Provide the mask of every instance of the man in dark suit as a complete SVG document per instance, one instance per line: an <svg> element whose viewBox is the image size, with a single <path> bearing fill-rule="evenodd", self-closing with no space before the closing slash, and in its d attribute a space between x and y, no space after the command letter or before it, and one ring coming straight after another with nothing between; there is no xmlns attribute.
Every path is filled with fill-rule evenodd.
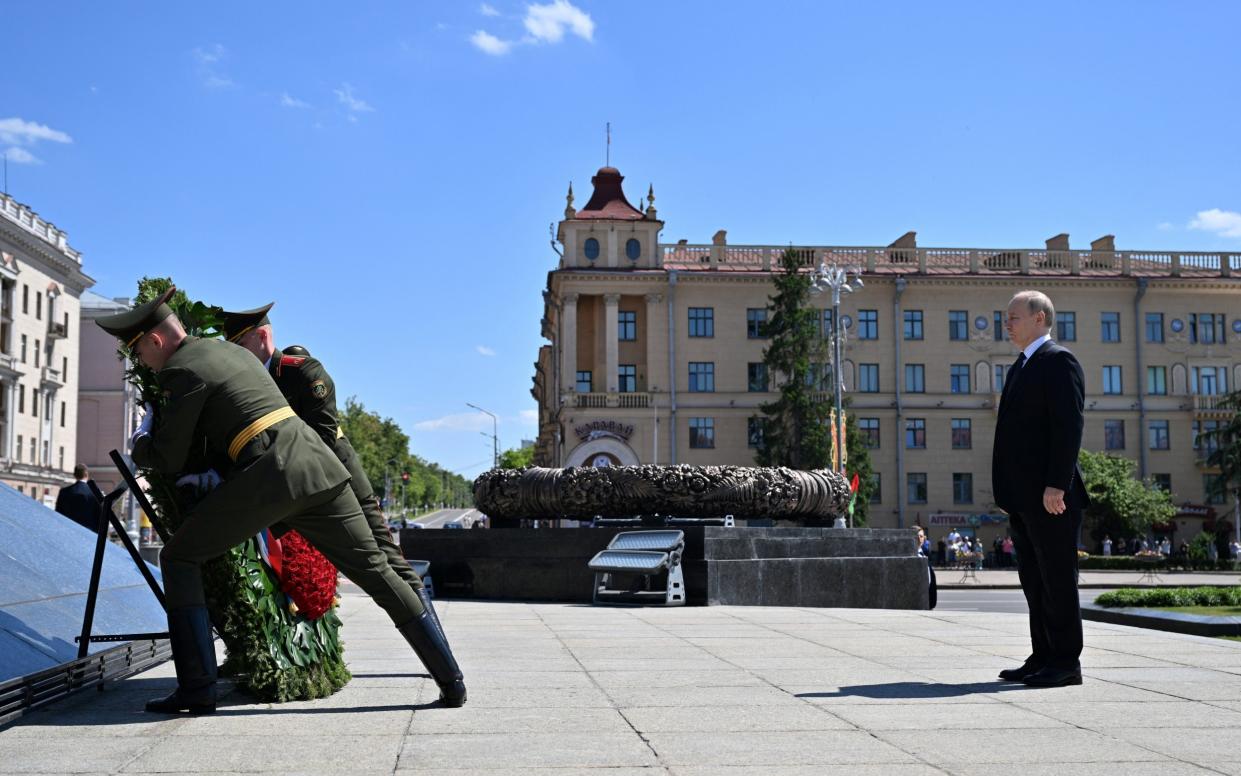
<svg viewBox="0 0 1241 776"><path fill-rule="evenodd" d="M1038 291L1023 291L1014 296L1008 307L1007 328L1011 342L1022 351L1006 378L999 408L993 451L993 491L997 504L1009 514L1018 563L1019 579L1028 604L1032 652L1021 667L1000 672L1000 678L1038 687L1080 684L1083 637L1076 580L1077 544L1083 509L1090 504L1077 463L1083 428L1084 380L1082 368L1071 352L1050 340L1056 314L1050 298Z"/></svg>
<svg viewBox="0 0 1241 776"><path fill-rule="evenodd" d="M74 469L75 482L60 489L56 501L55 510L93 532L97 532L99 526L100 510L102 495L93 481L89 480L89 473L85 464L77 464Z"/></svg>

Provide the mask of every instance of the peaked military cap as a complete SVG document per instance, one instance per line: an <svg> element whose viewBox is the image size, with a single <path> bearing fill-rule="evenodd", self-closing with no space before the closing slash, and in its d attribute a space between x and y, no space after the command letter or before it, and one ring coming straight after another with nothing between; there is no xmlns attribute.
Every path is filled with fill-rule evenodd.
<svg viewBox="0 0 1241 776"><path fill-rule="evenodd" d="M221 313L222 321L222 331L228 342L236 343L243 336L253 329L270 323L267 314L270 309L274 306L274 302L255 309L235 312L226 312Z"/></svg>
<svg viewBox="0 0 1241 776"><path fill-rule="evenodd" d="M164 320L174 313L167 303L177 289L171 285L163 294L126 312L115 315L97 318L95 321L100 328L124 342L127 348L132 348L139 338L153 329Z"/></svg>

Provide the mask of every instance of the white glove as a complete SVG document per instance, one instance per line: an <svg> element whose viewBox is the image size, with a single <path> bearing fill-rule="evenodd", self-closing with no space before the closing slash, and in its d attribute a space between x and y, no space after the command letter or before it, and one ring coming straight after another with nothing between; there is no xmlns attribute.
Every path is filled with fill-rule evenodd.
<svg viewBox="0 0 1241 776"><path fill-rule="evenodd" d="M211 491L220 484L221 479L218 473L213 469L209 469L203 472L184 475L177 479L176 483L176 487L190 486L194 487L199 494L204 494Z"/></svg>

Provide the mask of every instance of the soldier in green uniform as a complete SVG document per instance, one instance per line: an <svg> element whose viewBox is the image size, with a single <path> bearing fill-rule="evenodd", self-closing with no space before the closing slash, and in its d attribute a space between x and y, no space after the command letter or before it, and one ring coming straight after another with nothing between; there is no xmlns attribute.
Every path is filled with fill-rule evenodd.
<svg viewBox="0 0 1241 776"><path fill-rule="evenodd" d="M247 349L263 363L291 407L329 446L349 472L351 487L365 515L377 545L385 554L391 567L412 589L439 624L430 595L422 581L405 559L388 526L378 499L355 451L339 425L334 382L324 366L303 348L295 346L287 352L277 348L268 314L274 303L250 310L223 313L222 331L226 339Z"/></svg>
<svg viewBox="0 0 1241 776"><path fill-rule="evenodd" d="M172 290L123 314L96 319L101 328L119 338L137 359L156 372L165 400L157 412L150 408L132 439L133 459L138 465L173 474L183 473L192 455L203 454L223 482L198 503L160 553L173 654L179 686L169 697L147 703L148 712L201 714L215 711L216 664L202 582L201 565L278 521L296 530L386 611L438 683L444 704L459 707L467 698L462 675L445 641L410 586L397 575L377 545L348 483L349 473L312 429L293 412L261 365L241 347L223 341L190 337L166 303Z"/></svg>

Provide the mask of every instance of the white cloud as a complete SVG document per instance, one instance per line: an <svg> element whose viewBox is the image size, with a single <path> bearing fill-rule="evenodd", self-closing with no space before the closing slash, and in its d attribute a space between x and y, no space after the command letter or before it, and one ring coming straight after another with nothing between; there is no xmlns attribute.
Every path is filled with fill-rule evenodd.
<svg viewBox="0 0 1241 776"><path fill-rule="evenodd" d="M1161 231L1171 231L1175 229L1175 227L1172 223L1164 221L1157 224L1156 228Z"/></svg>
<svg viewBox="0 0 1241 776"><path fill-rule="evenodd" d="M475 47L488 54L494 56L501 56L508 53L513 44L511 41L502 40L482 30L478 30L470 37L470 41Z"/></svg>
<svg viewBox="0 0 1241 776"><path fill-rule="evenodd" d="M42 161L25 149L17 146L12 146L3 152L5 159L9 162L16 164L30 164L35 165L42 164Z"/></svg>
<svg viewBox="0 0 1241 776"><path fill-rule="evenodd" d="M293 97L286 92L281 94L280 105L284 107L300 109L311 108L310 104L302 100Z"/></svg>
<svg viewBox="0 0 1241 776"><path fill-rule="evenodd" d="M493 427L491 420L488 416L475 412L446 415L442 417L415 423L414 429L420 431L484 431L491 432Z"/></svg>
<svg viewBox="0 0 1241 776"><path fill-rule="evenodd" d="M531 37L539 42L558 43L563 37L566 29L586 41L592 41L595 24L589 15L566 0L555 0L549 4L529 4L523 23Z"/></svg>
<svg viewBox="0 0 1241 776"><path fill-rule="evenodd" d="M539 418L538 410L529 409L521 410L519 417L520 422L525 425L537 425Z"/></svg>
<svg viewBox="0 0 1241 776"><path fill-rule="evenodd" d="M1213 232L1225 237L1241 238L1241 213L1232 211L1224 211L1217 208L1198 212L1194 219L1188 224L1188 228L1198 230Z"/></svg>
<svg viewBox="0 0 1241 776"><path fill-rule="evenodd" d="M357 97L353 93L353 87L347 82L342 84L342 88L333 90L341 104L345 106L348 110L355 113L360 112L373 112L374 108L365 101Z"/></svg>
<svg viewBox="0 0 1241 776"><path fill-rule="evenodd" d="M479 11L483 16L492 17L496 17L500 16L500 12L492 6L486 3L482 3L480 7Z"/></svg>
<svg viewBox="0 0 1241 776"><path fill-rule="evenodd" d="M477 345L475 349L479 354L483 356L492 357L496 355L496 351L488 346L482 345Z"/></svg>
<svg viewBox="0 0 1241 776"><path fill-rule="evenodd" d="M42 140L61 143L73 143L72 139L68 134L34 122L29 122L17 117L0 119L0 143L15 145L33 145Z"/></svg>
<svg viewBox="0 0 1241 776"><path fill-rule="evenodd" d="M193 51L194 56L201 65L211 65L219 62L227 55L227 51L222 44L216 43L206 47L196 47Z"/></svg>

